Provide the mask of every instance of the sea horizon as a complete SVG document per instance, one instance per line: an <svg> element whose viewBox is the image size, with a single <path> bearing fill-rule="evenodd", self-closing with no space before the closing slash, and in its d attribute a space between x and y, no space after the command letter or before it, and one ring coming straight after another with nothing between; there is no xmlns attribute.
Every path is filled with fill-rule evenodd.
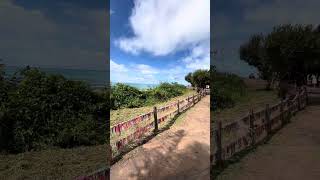
<svg viewBox="0 0 320 180"><path fill-rule="evenodd" d="M108 77L108 72L107 70L103 70L83 69L74 69L68 68L48 67L31 66L29 67L36 68L37 68L46 73L51 74L55 74L62 75L66 78L72 80L80 81L84 81L86 82L92 87L98 88L99 87L105 87L109 82L109 80L105 77ZM4 71L6 75L7 76L11 76L15 73L22 69L26 67L27 66L5 66Z"/></svg>

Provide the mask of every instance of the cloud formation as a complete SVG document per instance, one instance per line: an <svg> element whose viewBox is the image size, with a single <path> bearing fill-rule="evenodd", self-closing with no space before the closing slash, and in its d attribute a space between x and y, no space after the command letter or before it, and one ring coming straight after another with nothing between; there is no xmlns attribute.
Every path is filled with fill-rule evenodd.
<svg viewBox="0 0 320 180"><path fill-rule="evenodd" d="M182 2L181 0L136 0L135 5L129 20L130 26L133 32L133 35L128 37L122 37L116 41L117 45L123 50L130 53L137 54L143 51L157 55L165 55L180 50L185 49L207 40L210 36L210 0L186 0Z"/></svg>
<svg viewBox="0 0 320 180"><path fill-rule="evenodd" d="M166 81L185 83L184 76L188 73L198 69L210 69L210 0L183 0L135 0L131 15L129 18L129 24L132 34L120 37L113 42L122 50L127 53L139 56L143 53L147 53L156 56L166 56L181 52L186 52L176 59L174 64L159 68L144 64L138 64L130 65L129 70L134 76L139 77L134 79L139 81L143 83L151 81L157 83L161 81L159 77L166 77ZM126 82L131 81L133 78L123 74L117 73L117 75L113 75L114 71L111 70L111 77L118 77L112 79L123 80Z"/></svg>

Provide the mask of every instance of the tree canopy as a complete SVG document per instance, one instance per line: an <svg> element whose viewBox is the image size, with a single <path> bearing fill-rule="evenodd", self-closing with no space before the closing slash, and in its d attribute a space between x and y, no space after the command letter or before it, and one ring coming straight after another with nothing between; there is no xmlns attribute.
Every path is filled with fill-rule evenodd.
<svg viewBox="0 0 320 180"><path fill-rule="evenodd" d="M210 85L210 71L208 70L204 70L198 69L200 70L197 70L192 73L190 73L185 76L185 80L190 83L193 87L201 88L205 88L207 86L205 85Z"/></svg>
<svg viewBox="0 0 320 180"><path fill-rule="evenodd" d="M313 25L295 25L287 24L285 25L281 25L274 27L273 31L267 34L256 34L251 36L248 41L241 45L239 51L240 55L240 59L257 68L261 78L270 81L273 79L284 80L293 80L299 83L303 83L307 74L320 72L320 36L319 25L316 29Z"/></svg>

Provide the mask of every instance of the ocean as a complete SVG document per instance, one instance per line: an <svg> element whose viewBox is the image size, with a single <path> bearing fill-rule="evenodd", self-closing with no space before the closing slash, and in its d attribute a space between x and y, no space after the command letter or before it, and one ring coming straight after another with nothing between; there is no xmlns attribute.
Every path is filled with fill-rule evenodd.
<svg viewBox="0 0 320 180"><path fill-rule="evenodd" d="M92 87L96 88L100 87L104 87L107 85L108 81L108 71L98 70L93 70L77 69L73 69L53 68L39 68L40 70L49 74L58 74L62 75L68 79L73 80L84 81L88 83ZM19 71L23 67L7 66L4 68L6 76L9 76L14 75L15 72Z"/></svg>
<svg viewBox="0 0 320 180"><path fill-rule="evenodd" d="M148 84L136 83L132 83L120 82L122 83L133 87L137 88L141 90L143 90L156 87L157 86L159 85L157 84ZM117 83L113 83L112 81L111 85L113 85Z"/></svg>
<svg viewBox="0 0 320 180"><path fill-rule="evenodd" d="M49 74L60 74L67 78L67 79L83 81L87 82L91 87L96 88L102 88L106 86L109 81L107 78L109 78L108 71L98 70L93 70L77 69L73 69L53 68L39 68L40 70L45 72ZM151 84L131 83L123 83L134 87L135 87L139 89L145 89L152 88L158 86L155 84ZM10 76L14 75L15 72L19 71L23 67L7 66L4 68L6 76ZM111 83L112 85L116 83Z"/></svg>

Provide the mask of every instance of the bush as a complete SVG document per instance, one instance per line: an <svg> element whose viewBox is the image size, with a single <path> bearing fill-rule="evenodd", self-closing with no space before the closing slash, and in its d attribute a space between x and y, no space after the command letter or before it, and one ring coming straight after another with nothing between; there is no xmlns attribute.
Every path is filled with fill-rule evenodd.
<svg viewBox="0 0 320 180"><path fill-rule="evenodd" d="M134 87L125 84L119 83L118 83L111 87L111 104L112 109L117 109L123 107L127 107L131 108L135 107L139 107L143 105L145 103L146 95L138 89Z"/></svg>
<svg viewBox="0 0 320 180"><path fill-rule="evenodd" d="M242 96L246 95L247 91L246 86L243 80L237 76L232 74L213 72L212 74L213 78L212 95L211 104L211 108L214 110L221 108L221 109L226 108L228 108L234 106L235 102L241 98Z"/></svg>
<svg viewBox="0 0 320 180"><path fill-rule="evenodd" d="M140 90L134 87L124 84L120 83L116 83L111 89L111 108L114 109L125 108L129 108L142 107L142 106L155 104L155 103L161 101L159 102L165 101L171 98L179 96L185 93L186 91L186 87L182 85L180 85L176 83L162 83L158 86L157 87L145 90Z"/></svg>
<svg viewBox="0 0 320 180"><path fill-rule="evenodd" d="M4 133L6 137L5 142L6 146L2 148L8 151L19 152L42 149L48 146L71 147L83 145L88 145L101 144L105 142L106 132L105 118L101 118L107 110L107 101L104 97L93 92L88 85L82 82L68 80L59 75L48 75L36 69L27 69L20 72L21 81L15 85L15 88L9 92L8 98L3 107L3 115L0 121L3 127L0 129L6 129Z"/></svg>

